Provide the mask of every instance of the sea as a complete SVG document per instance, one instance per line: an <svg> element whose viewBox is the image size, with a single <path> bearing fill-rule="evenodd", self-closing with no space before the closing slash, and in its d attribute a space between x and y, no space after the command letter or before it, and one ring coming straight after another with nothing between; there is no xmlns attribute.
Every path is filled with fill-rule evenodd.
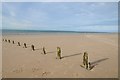
<svg viewBox="0 0 120 80"><path fill-rule="evenodd" d="M60 35L64 34L62 35L67 34L89 34L91 33L94 34L92 33L97 34L95 33L100 34L105 34L103 33L107 34L106 33L110 34L111 33L116 33L114 32L95 32L81 31L65 31L51 30L14 30L2 29L4 30L0 30L2 31L2 35L51 35L49 34L54 35L59 35L60 33Z"/></svg>

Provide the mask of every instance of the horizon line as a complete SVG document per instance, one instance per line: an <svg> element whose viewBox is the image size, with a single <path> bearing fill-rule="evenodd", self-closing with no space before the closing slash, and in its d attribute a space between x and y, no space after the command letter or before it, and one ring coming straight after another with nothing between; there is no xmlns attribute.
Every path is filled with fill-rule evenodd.
<svg viewBox="0 0 120 80"><path fill-rule="evenodd" d="M77 31L73 30L75 31L69 30L38 30L26 29L0 29L2 31L6 30L13 31L13 30L16 31L14 30L19 31L35 31L48 32L79 32L77 33L82 32L87 32L88 33L90 32L93 33L91 32L96 33L94 32L99 33L118 33L120 31Z"/></svg>

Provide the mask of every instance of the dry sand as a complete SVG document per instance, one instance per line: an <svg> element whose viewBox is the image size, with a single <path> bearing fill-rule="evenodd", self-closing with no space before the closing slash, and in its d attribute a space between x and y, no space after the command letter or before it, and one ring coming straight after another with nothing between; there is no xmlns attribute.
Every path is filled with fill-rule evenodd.
<svg viewBox="0 0 120 80"><path fill-rule="evenodd" d="M0 32L0 50L1 48L0 53L0 79L2 79L2 36Z"/></svg>
<svg viewBox="0 0 120 80"><path fill-rule="evenodd" d="M6 39L15 40L15 42L20 41L22 44L22 46L17 46L17 43L14 44L2 41L2 56L3 60L2 69L2 75L3 77L12 78L117 78L118 76L118 38L117 34L77 34L75 35L5 35L4 34L3 39ZM79 66L82 64L82 60L83 54L86 50L87 51L89 55L89 61L96 65L91 71L89 71ZM60 59L62 60L56 59L56 48L57 46L61 47L62 51L62 55L64 58ZM40 49L44 46L46 48L47 54L45 55L41 54L42 50ZM33 43L34 44L36 50L34 51L32 51L30 47ZM24 42L27 43L28 48L23 48L23 44Z"/></svg>

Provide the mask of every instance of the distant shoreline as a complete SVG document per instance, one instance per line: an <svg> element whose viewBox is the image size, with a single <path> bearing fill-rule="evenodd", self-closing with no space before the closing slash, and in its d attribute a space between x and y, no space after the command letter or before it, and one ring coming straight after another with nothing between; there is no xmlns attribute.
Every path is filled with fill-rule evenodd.
<svg viewBox="0 0 120 80"><path fill-rule="evenodd" d="M6 35L10 35L8 36L13 35L75 35L88 34L119 34L116 32L87 32L73 31L62 31L48 30L2 30L2 36Z"/></svg>
<svg viewBox="0 0 120 80"><path fill-rule="evenodd" d="M55 30L13 30L7 29L3 29L1 30L3 34L6 33L119 33L117 32L104 32L90 31L69 31Z"/></svg>

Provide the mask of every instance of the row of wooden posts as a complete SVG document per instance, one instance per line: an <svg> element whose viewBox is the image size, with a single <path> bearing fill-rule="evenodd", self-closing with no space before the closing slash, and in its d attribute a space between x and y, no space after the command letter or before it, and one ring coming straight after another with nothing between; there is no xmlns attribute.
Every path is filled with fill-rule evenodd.
<svg viewBox="0 0 120 80"><path fill-rule="evenodd" d="M88 53L86 52L84 52L83 57L83 65L79 65L82 67L87 68L85 69L90 70L94 67L90 65L92 64L88 61ZM57 47L57 58L55 59L62 59L61 54L61 48L59 47ZM15 41L13 40L8 39L7 41L7 39L3 39L3 41L10 43L16 44L15 43ZM42 48L43 54L47 54L46 51L45 47ZM34 45L31 45L32 52L33 51L35 51L35 49ZM25 43L23 43L23 47L26 48L27 48L27 44ZM21 46L20 42L17 42L17 46Z"/></svg>
<svg viewBox="0 0 120 80"><path fill-rule="evenodd" d="M57 59L62 59L61 54L61 48L59 47L57 47ZM3 41L10 43L16 44L15 43L15 41L13 40L8 39L7 41L7 39L3 39ZM47 54L46 51L45 47L42 48L43 54ZM31 46L32 51L35 51L35 47L36 46L32 45ZM27 48L27 44L25 43L23 43L23 47L26 48ZM21 46L20 42L17 42L17 46Z"/></svg>

